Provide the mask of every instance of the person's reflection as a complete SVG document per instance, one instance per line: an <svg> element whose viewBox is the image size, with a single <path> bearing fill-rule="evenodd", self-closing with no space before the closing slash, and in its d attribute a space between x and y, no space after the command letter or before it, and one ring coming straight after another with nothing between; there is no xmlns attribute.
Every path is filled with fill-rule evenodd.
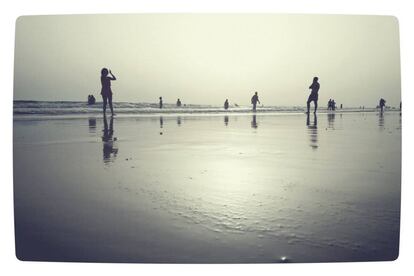
<svg viewBox="0 0 414 276"><path fill-rule="evenodd" d="M89 133L96 133L96 118L88 118Z"/></svg>
<svg viewBox="0 0 414 276"><path fill-rule="evenodd" d="M118 152L118 149L114 143L117 139L116 137L113 137L114 132L113 125L113 118L111 115L109 127L108 129L108 124L106 116L104 116L103 119L104 126L102 139L103 145L103 159L104 163L108 163L114 161L115 158Z"/></svg>
<svg viewBox="0 0 414 276"><path fill-rule="evenodd" d="M378 123L379 127L381 130L384 129L384 114L380 112L379 115L379 121Z"/></svg>
<svg viewBox="0 0 414 276"><path fill-rule="evenodd" d="M162 135L163 135L163 130L162 132L163 124L163 116L160 116L159 119L160 126L160 130L159 134Z"/></svg>
<svg viewBox="0 0 414 276"><path fill-rule="evenodd" d="M310 139L310 145L315 151L318 147L318 140L317 123L317 116L315 112L314 115L314 120L312 124L311 125L310 119L310 115L308 112L307 117L307 119L306 124L308 128L308 132Z"/></svg>
<svg viewBox="0 0 414 276"><path fill-rule="evenodd" d="M180 126L181 126L181 117L179 116L177 116L177 125Z"/></svg>
<svg viewBox="0 0 414 276"><path fill-rule="evenodd" d="M224 122L225 126L228 126L229 119L228 115L225 115L224 118Z"/></svg>
<svg viewBox="0 0 414 276"><path fill-rule="evenodd" d="M328 128L334 128L335 114L336 113L329 113L327 114L328 122Z"/></svg>
<svg viewBox="0 0 414 276"><path fill-rule="evenodd" d="M401 130L402 124L402 117L400 112L399 123L399 127Z"/></svg>
<svg viewBox="0 0 414 276"><path fill-rule="evenodd" d="M259 128L258 127L258 124L256 120L256 115L254 115L256 114L252 115L251 127L255 129Z"/></svg>

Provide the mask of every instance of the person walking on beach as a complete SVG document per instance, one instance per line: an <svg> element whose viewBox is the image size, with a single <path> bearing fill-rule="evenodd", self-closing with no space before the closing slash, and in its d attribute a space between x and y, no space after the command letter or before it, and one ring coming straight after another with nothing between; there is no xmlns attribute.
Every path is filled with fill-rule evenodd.
<svg viewBox="0 0 414 276"><path fill-rule="evenodd" d="M162 97L159 97L159 108L162 109L163 108L163 104Z"/></svg>
<svg viewBox="0 0 414 276"><path fill-rule="evenodd" d="M332 108L332 99L329 99L328 103L327 107L328 105L328 110L331 110Z"/></svg>
<svg viewBox="0 0 414 276"><path fill-rule="evenodd" d="M380 112L383 113L386 101L382 98L381 97L379 104L380 108Z"/></svg>
<svg viewBox="0 0 414 276"><path fill-rule="evenodd" d="M255 92L255 93L251 99L251 103L253 104L253 111L256 111L256 107L257 103L261 104L260 103L258 95L258 92Z"/></svg>
<svg viewBox="0 0 414 276"><path fill-rule="evenodd" d="M176 104L177 107L181 107L181 103L182 104L179 98L178 97Z"/></svg>
<svg viewBox="0 0 414 276"><path fill-rule="evenodd" d="M113 111L112 98L111 81L116 80L116 78L112 73L110 69L109 72L107 68L103 68L101 71L101 82L102 86L101 93L103 100L103 110L104 116L106 113L106 107L108 102L109 104L112 116L114 116L115 115Z"/></svg>
<svg viewBox="0 0 414 276"><path fill-rule="evenodd" d="M224 103L224 108L226 111L229 107L229 103L227 98Z"/></svg>
<svg viewBox="0 0 414 276"><path fill-rule="evenodd" d="M318 93L320 86L320 85L318 82L318 77L314 77L313 80L313 82L309 88L310 90L311 88L311 93L308 98L307 103L307 111L308 115L310 111L310 104L313 100L315 106L314 113L316 113L317 109Z"/></svg>

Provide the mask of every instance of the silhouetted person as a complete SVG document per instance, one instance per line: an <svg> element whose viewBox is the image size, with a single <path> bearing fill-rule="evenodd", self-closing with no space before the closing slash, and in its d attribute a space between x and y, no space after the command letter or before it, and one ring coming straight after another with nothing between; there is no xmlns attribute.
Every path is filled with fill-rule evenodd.
<svg viewBox="0 0 414 276"><path fill-rule="evenodd" d="M112 153L115 158L119 150L116 148L114 148L114 141L116 141L116 138L113 138L114 129L113 128L113 118L111 115L109 127L108 129L108 124L106 116L104 114L103 120L104 126L102 139L103 143L103 159L104 163L108 163L111 159L111 155Z"/></svg>
<svg viewBox="0 0 414 276"><path fill-rule="evenodd" d="M261 104L260 103L258 95L258 92L255 92L255 93L251 99L251 103L253 104L253 111L256 111L256 107L257 103Z"/></svg>
<svg viewBox="0 0 414 276"><path fill-rule="evenodd" d="M317 123L317 116L315 112L314 115L314 121L312 125L310 122L310 115L311 114L307 113L307 117L306 124L308 128L308 131L310 139L310 145L315 151L318 147L318 140Z"/></svg>
<svg viewBox="0 0 414 276"><path fill-rule="evenodd" d="M229 103L227 98L224 103L224 108L226 111L229 107Z"/></svg>
<svg viewBox="0 0 414 276"><path fill-rule="evenodd" d="M344 108L343 107L343 104L340 104L340 109Z"/></svg>
<svg viewBox="0 0 414 276"><path fill-rule="evenodd" d="M162 97L159 97L159 108L162 109L163 108L163 104Z"/></svg>
<svg viewBox="0 0 414 276"><path fill-rule="evenodd" d="M382 98L381 97L379 104L381 114L382 113L383 113L386 101Z"/></svg>
<svg viewBox="0 0 414 276"><path fill-rule="evenodd" d="M224 122L225 126L227 126L229 121L229 118L226 114L224 117Z"/></svg>
<svg viewBox="0 0 414 276"><path fill-rule="evenodd" d="M331 108L334 112L336 109L336 102L332 99L331 106Z"/></svg>
<svg viewBox="0 0 414 276"><path fill-rule="evenodd" d="M108 69L104 67L101 71L101 82L102 86L101 93L103 100L103 113L106 114L106 107L108 102L111 110L112 117L114 115L112 101L112 97L111 82L112 80L116 80L116 78L112 73L110 69L108 75Z"/></svg>
<svg viewBox="0 0 414 276"><path fill-rule="evenodd" d="M256 120L256 115L253 115L252 118L251 126L252 128L257 129L258 128L258 124Z"/></svg>
<svg viewBox="0 0 414 276"><path fill-rule="evenodd" d="M318 99L318 93L320 86L320 85L318 82L318 77L314 77L313 79L313 83L310 85L309 89L311 89L311 93L308 98L307 103L307 113L311 112L310 111L310 104L313 100L315 106L314 113L316 113L318 104L317 105Z"/></svg>
<svg viewBox="0 0 414 276"><path fill-rule="evenodd" d="M332 110L332 99L329 99L327 107L328 107L328 110Z"/></svg>
<svg viewBox="0 0 414 276"><path fill-rule="evenodd" d="M177 99L176 105L177 107L181 107L182 103L181 103L180 99Z"/></svg>

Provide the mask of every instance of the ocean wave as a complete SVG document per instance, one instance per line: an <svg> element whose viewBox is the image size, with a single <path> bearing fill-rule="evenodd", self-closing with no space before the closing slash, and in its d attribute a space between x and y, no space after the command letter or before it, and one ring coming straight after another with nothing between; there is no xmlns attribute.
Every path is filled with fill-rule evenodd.
<svg viewBox="0 0 414 276"><path fill-rule="evenodd" d="M177 108L175 104L165 103L161 110L157 103L143 103L121 102L113 102L115 113L124 115L173 114L194 114L235 113L247 113L252 112L251 106L231 106L227 111L221 106L206 105L188 104ZM102 113L102 101L90 106L85 102L71 101L14 101L13 108L14 116L41 115L57 116L62 115L90 115ZM302 113L306 111L306 107L302 106L262 106L257 107L257 111L263 113ZM337 111L346 112L369 112L378 110L374 108L367 108L363 109L357 108L345 108ZM326 108L319 108L318 111L327 112Z"/></svg>
<svg viewBox="0 0 414 276"><path fill-rule="evenodd" d="M102 113L102 103L99 102L93 105L89 105L84 102L71 102L55 101L51 102L41 101L14 101L13 111L15 115L54 115L87 114L93 114ZM113 105L115 112L119 114L144 114L167 113L210 113L233 112L251 112L251 106L232 106L226 111L223 107L208 105L204 105L188 104L182 107L176 107L175 104L164 104L162 109L158 108L158 104L149 103L114 102ZM258 107L258 111L265 112L303 112L305 107L288 107L262 106Z"/></svg>

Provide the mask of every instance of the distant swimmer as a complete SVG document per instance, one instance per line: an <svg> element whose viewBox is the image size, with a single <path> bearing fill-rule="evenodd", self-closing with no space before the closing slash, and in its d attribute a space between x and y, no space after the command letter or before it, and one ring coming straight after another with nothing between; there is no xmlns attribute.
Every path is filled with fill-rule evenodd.
<svg viewBox="0 0 414 276"><path fill-rule="evenodd" d="M379 104L380 109L381 113L383 113L386 101L382 98L381 97Z"/></svg>
<svg viewBox="0 0 414 276"><path fill-rule="evenodd" d="M182 103L181 103L180 99L177 99L176 105L177 107L181 107Z"/></svg>
<svg viewBox="0 0 414 276"><path fill-rule="evenodd" d="M163 104L162 97L159 97L159 108L162 109L163 108Z"/></svg>
<svg viewBox="0 0 414 276"><path fill-rule="evenodd" d="M320 84L318 82L318 77L314 77L313 80L313 82L309 88L310 90L311 88L311 93L308 98L307 103L307 111L308 115L310 111L310 104L313 100L315 107L314 112L315 114L317 110L318 92L320 88Z"/></svg>
<svg viewBox="0 0 414 276"><path fill-rule="evenodd" d="M224 108L226 111L229 107L229 103L227 98L224 103Z"/></svg>
<svg viewBox="0 0 414 276"><path fill-rule="evenodd" d="M92 95L88 95L88 105L92 105L96 103L96 100L94 96Z"/></svg>
<svg viewBox="0 0 414 276"><path fill-rule="evenodd" d="M103 113L106 114L106 107L108 102L111 110L111 113L113 117L114 115L112 101L112 97L111 82L112 80L116 80L116 78L112 73L110 69L109 72L107 68L103 68L101 71L101 82L102 86L101 93L103 100Z"/></svg>
<svg viewBox="0 0 414 276"><path fill-rule="evenodd" d="M331 106L331 110L335 111L336 109L336 103L334 99L332 99Z"/></svg>
<svg viewBox="0 0 414 276"><path fill-rule="evenodd" d="M258 92L255 92L255 93L251 99L251 103L253 104L253 111L256 111L256 107L257 103L261 104L260 103L258 95Z"/></svg>

